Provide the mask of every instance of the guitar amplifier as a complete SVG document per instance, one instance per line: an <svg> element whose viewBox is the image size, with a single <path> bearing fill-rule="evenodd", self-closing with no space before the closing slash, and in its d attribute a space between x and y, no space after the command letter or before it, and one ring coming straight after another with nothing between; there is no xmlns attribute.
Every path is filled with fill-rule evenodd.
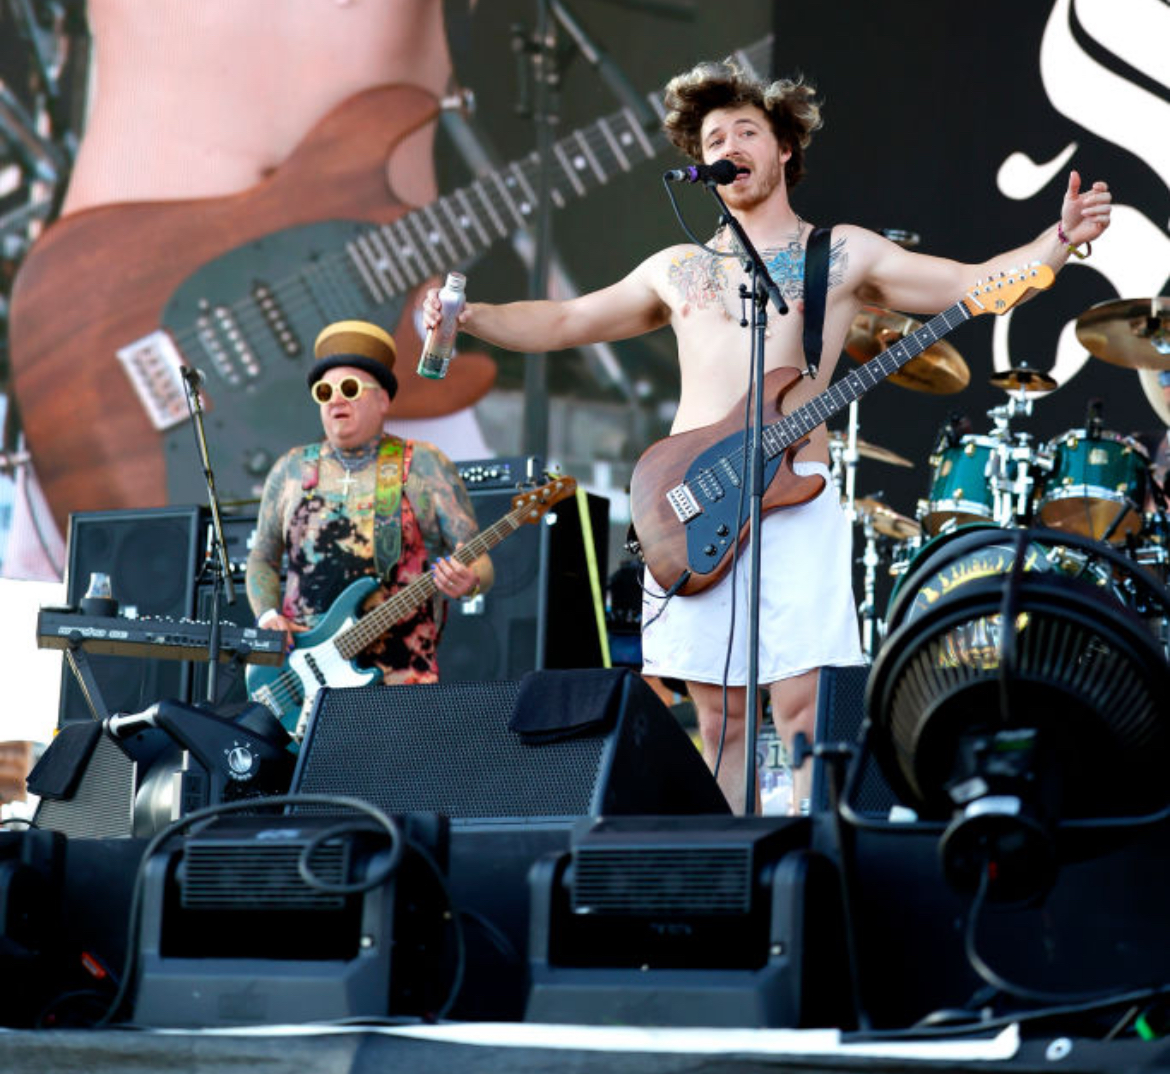
<svg viewBox="0 0 1170 1074"><path fill-rule="evenodd" d="M521 483L528 482L541 483L545 478L543 462L539 456L518 456L462 461L454 463L469 492L496 490L509 490L516 491ZM485 522L480 519L481 528Z"/></svg>
<svg viewBox="0 0 1170 1074"><path fill-rule="evenodd" d="M536 525L524 525L490 552L496 577L492 588L477 600L451 603L438 654L442 681L493 681L519 678L527 671L549 668L602 667L602 653L589 565L593 558L600 586L604 586L608 571L609 500L587 494L588 526L582 518L577 497L560 502ZM486 528L510 510L520 482L544 480L541 461L537 456L455 462L467 486L480 529Z"/></svg>

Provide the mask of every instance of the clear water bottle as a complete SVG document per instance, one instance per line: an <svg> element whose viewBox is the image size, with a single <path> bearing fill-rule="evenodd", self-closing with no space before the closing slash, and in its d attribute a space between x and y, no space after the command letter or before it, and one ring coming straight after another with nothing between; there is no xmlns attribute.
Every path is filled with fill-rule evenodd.
<svg viewBox="0 0 1170 1074"><path fill-rule="evenodd" d="M438 326L429 330L425 338L416 373L421 376L433 379L441 379L445 377L450 363L458 330L457 319L465 304L465 290L466 278L463 274L452 272L447 275L446 281L438 296L442 307L441 320Z"/></svg>

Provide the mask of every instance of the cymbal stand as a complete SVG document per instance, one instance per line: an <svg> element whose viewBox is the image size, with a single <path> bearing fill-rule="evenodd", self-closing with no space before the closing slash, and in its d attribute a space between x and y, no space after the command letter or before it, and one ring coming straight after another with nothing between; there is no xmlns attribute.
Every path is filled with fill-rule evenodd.
<svg viewBox="0 0 1170 1074"><path fill-rule="evenodd" d="M864 567L863 598L858 608L862 637L862 648L871 661L876 657L877 650L883 630L883 625L877 616L876 599L876 584L877 570L880 560L877 544L878 536L873 517L869 512L862 514L865 540L864 550L861 561Z"/></svg>
<svg viewBox="0 0 1170 1074"><path fill-rule="evenodd" d="M856 473L859 460L858 442L859 422L859 402L855 398L849 405L847 441L843 455L844 471L844 494L847 512L851 522L856 518L855 510L856 490Z"/></svg>
<svg viewBox="0 0 1170 1074"><path fill-rule="evenodd" d="M1009 394L1008 402L987 412L995 427L990 437L995 441L991 461L989 483L994 497L993 516L997 524L1006 527L1027 526L1031 520L1031 507L1036 481L1033 469L1051 469L1051 461L1041 457L1031 445L1032 434L1024 432L1012 432L1010 427L1012 418L1032 416L1033 400L1023 388Z"/></svg>

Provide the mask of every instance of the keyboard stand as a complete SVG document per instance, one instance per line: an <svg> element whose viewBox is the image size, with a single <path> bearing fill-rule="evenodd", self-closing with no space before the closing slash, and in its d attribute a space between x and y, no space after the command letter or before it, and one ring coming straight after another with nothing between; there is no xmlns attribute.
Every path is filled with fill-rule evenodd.
<svg viewBox="0 0 1170 1074"><path fill-rule="evenodd" d="M69 638L64 654L77 681L83 696L95 720L103 724L109 719L110 713L92 670L88 656L83 647L84 639L80 633L74 633Z"/></svg>

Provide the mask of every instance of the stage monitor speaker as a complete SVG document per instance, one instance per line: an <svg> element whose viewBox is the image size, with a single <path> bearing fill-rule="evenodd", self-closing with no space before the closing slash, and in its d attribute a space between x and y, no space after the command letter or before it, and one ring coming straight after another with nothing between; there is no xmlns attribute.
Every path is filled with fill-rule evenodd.
<svg viewBox="0 0 1170 1074"><path fill-rule="evenodd" d="M367 800L388 813L433 812L452 817L452 824L503 825L531 822L570 823L583 816L646 814L728 813L727 803L693 743L644 680L630 670L540 671L522 684L514 681L324 689L319 694L299 755L292 789L297 792L346 794ZM607 730L533 744L509 728L509 722L542 715L533 709L545 687L564 700L562 711L583 712L598 701L599 689L609 691Z"/></svg>
<svg viewBox="0 0 1170 1074"><path fill-rule="evenodd" d="M529 671L544 668L601 667L602 654L583 527L576 497L556 505L539 523L524 525L492 550L495 583L483 597L467 603L451 603L438 654L442 678L447 682L516 679ZM599 587L604 587L608 565L608 500L590 494L587 498ZM491 525L511 509L516 488L478 488L470 484L469 491L481 529Z"/></svg>
<svg viewBox="0 0 1170 1074"><path fill-rule="evenodd" d="M866 666L830 667L822 668L818 685L815 738L817 743L840 742L857 746L865 714L865 696L870 667ZM885 817L897 801L871 752L856 785L853 808L863 814ZM816 758L811 761L813 765L811 800L813 812L819 812L829 809L828 766L824 760Z"/></svg>
<svg viewBox="0 0 1170 1074"><path fill-rule="evenodd" d="M93 571L108 575L122 615L133 609L140 616L187 618L193 615L197 558L202 552L202 520L198 506L180 506L164 508L77 513L71 516L66 583L67 603L77 606L86 593ZM101 693L109 712L138 712L161 698L186 699L189 689L189 669L185 662L102 655L88 657ZM58 725L92 719L92 714L66 661L64 661Z"/></svg>

